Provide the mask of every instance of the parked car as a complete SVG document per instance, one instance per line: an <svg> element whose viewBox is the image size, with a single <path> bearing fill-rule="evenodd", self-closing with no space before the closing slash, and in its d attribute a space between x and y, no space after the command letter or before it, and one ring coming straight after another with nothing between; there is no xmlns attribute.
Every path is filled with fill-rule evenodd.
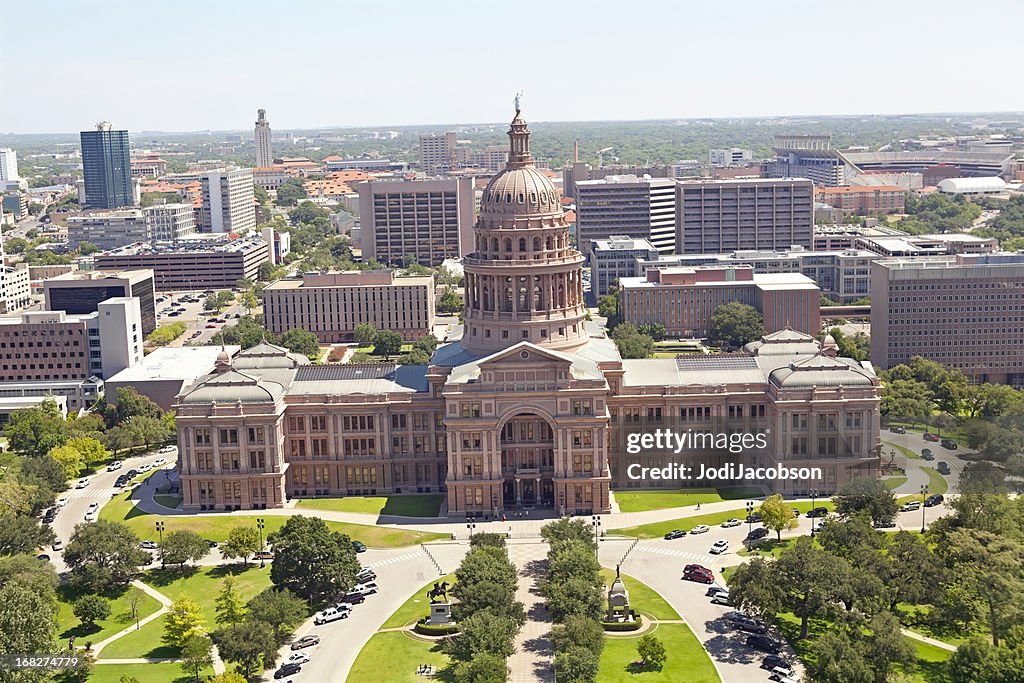
<svg viewBox="0 0 1024 683"><path fill-rule="evenodd" d="M764 669L773 670L777 667L788 667L789 662L787 658L781 655L773 655L766 655L762 660L761 668Z"/></svg>
<svg viewBox="0 0 1024 683"><path fill-rule="evenodd" d="M709 525L700 524L695 526L690 530L690 534L698 534L707 533L710 529Z"/></svg>
<svg viewBox="0 0 1024 683"><path fill-rule="evenodd" d="M159 467L164 465L168 462L167 461L166 459L161 457L162 458L157 458L153 463L154 468L155 467Z"/></svg>
<svg viewBox="0 0 1024 683"><path fill-rule="evenodd" d="M930 442L939 442L941 438L937 435L929 432L923 432L923 439Z"/></svg>
<svg viewBox="0 0 1024 683"><path fill-rule="evenodd" d="M43 522L47 523L51 523L55 520L58 513L58 507L52 507L45 512L43 516Z"/></svg>
<svg viewBox="0 0 1024 683"><path fill-rule="evenodd" d="M62 550L64 546L62 540L58 538L53 543L51 547L53 551L58 552Z"/></svg>
<svg viewBox="0 0 1024 683"><path fill-rule="evenodd" d="M792 508L794 515L796 518L800 517L801 513L800 509L796 507Z"/></svg>
<svg viewBox="0 0 1024 683"><path fill-rule="evenodd" d="M746 537L746 540L750 541L757 540L767 537L769 534L769 530L764 527L759 527L751 530Z"/></svg>
<svg viewBox="0 0 1024 683"><path fill-rule="evenodd" d="M951 439L942 439L940 443L942 447L951 450L958 450L958 443Z"/></svg>
<svg viewBox="0 0 1024 683"><path fill-rule="evenodd" d="M94 512L98 511L99 506L97 502L93 502L89 504L87 508L87 512Z"/></svg>
<svg viewBox="0 0 1024 683"><path fill-rule="evenodd" d="M98 511L94 510L87 512L83 518L85 522L93 522L97 520L98 516Z"/></svg>
<svg viewBox="0 0 1024 683"><path fill-rule="evenodd" d="M157 451L160 453L172 453L177 450L176 446L171 445L167 445L162 447Z"/></svg>
<svg viewBox="0 0 1024 683"><path fill-rule="evenodd" d="M145 473L154 468L151 464L143 464L139 466L138 471L140 473Z"/></svg>
<svg viewBox="0 0 1024 683"><path fill-rule="evenodd" d="M712 554L719 554L723 553L728 549L729 545L727 540L723 539L719 539L712 545L709 552Z"/></svg>
<svg viewBox="0 0 1024 683"><path fill-rule="evenodd" d="M49 555L45 554L41 554L36 556L36 559L43 562L49 562L51 558L50 557Z"/></svg>
<svg viewBox="0 0 1024 683"><path fill-rule="evenodd" d="M705 566L698 564L693 563L685 565L683 572L686 573L693 571L703 571L710 572L711 570Z"/></svg>
<svg viewBox="0 0 1024 683"><path fill-rule="evenodd" d="M921 501L909 501L901 506L900 511L905 512L910 512L919 510L921 507Z"/></svg>
<svg viewBox="0 0 1024 683"><path fill-rule="evenodd" d="M815 518L827 516L829 511L826 507L815 507L808 512L806 516L810 518Z"/></svg>
<svg viewBox="0 0 1024 683"><path fill-rule="evenodd" d="M108 472L115 471L122 468L122 463L120 460L116 460L109 464L106 468Z"/></svg>
<svg viewBox="0 0 1024 683"><path fill-rule="evenodd" d="M901 434L906 434L907 430L903 427L899 426L893 426L888 430L892 433Z"/></svg>
<svg viewBox="0 0 1024 683"><path fill-rule="evenodd" d="M940 461L937 466L938 472L943 475L948 475L951 471L947 462L943 461Z"/></svg>
<svg viewBox="0 0 1024 683"><path fill-rule="evenodd" d="M664 535L664 540L673 540L685 537L687 532L678 529L669 532Z"/></svg>
<svg viewBox="0 0 1024 683"><path fill-rule="evenodd" d="M75 488L78 489L83 489L89 486L90 482L88 478L83 478L76 483Z"/></svg>
<svg viewBox="0 0 1024 683"><path fill-rule="evenodd" d="M358 583L361 583L375 580L377 577L373 569L367 567L363 567L356 575L356 579Z"/></svg>
<svg viewBox="0 0 1024 683"><path fill-rule="evenodd" d="M320 640L320 635L310 634L302 637L291 643L291 650L295 651L304 648L313 646L319 644Z"/></svg>
<svg viewBox="0 0 1024 683"><path fill-rule="evenodd" d="M307 654L302 652L296 652L288 657L288 662L291 663L299 664L299 665L307 663L311 661L311 657Z"/></svg>
<svg viewBox="0 0 1024 683"><path fill-rule="evenodd" d="M711 597L710 603L728 606L734 606L734 603L731 601L729 591L724 591L718 593Z"/></svg>
<svg viewBox="0 0 1024 683"><path fill-rule="evenodd" d="M757 634L766 634L768 629L766 625L759 621L751 618L739 620L734 621L734 626L741 631Z"/></svg>
<svg viewBox="0 0 1024 683"><path fill-rule="evenodd" d="M746 646L766 652L776 654L780 652L782 648L780 644L772 638L765 635L753 634L746 638Z"/></svg>
<svg viewBox="0 0 1024 683"><path fill-rule="evenodd" d="M817 532L821 531L824 527L826 521L817 521L812 524L812 532Z"/></svg>
<svg viewBox="0 0 1024 683"><path fill-rule="evenodd" d="M268 551L259 551L254 554L254 559L259 560L273 560L274 556L272 552Z"/></svg>
<svg viewBox="0 0 1024 683"><path fill-rule="evenodd" d="M934 459L933 451L929 448L923 448L921 452L922 458L929 461Z"/></svg>
<svg viewBox="0 0 1024 683"><path fill-rule="evenodd" d="M683 579L690 581L698 582L708 584L714 583L715 579L713 573L709 570L705 568L701 568L690 571L684 571Z"/></svg>
<svg viewBox="0 0 1024 683"><path fill-rule="evenodd" d="M340 604L346 604L350 605L363 603L365 600L365 595L355 591L344 594L340 599Z"/></svg>
<svg viewBox="0 0 1024 683"><path fill-rule="evenodd" d="M356 553L361 553L367 551L367 546L361 542L356 540L351 541L352 546Z"/></svg>
<svg viewBox="0 0 1024 683"><path fill-rule="evenodd" d="M314 624L320 625L346 618L351 614L351 608L344 606L338 606L347 608L341 610L337 607L328 608L318 613L314 618Z"/></svg>
<svg viewBox="0 0 1024 683"><path fill-rule="evenodd" d="M720 593L728 593L728 589L718 586L713 586L708 588L705 594L708 597L713 597Z"/></svg>
<svg viewBox="0 0 1024 683"><path fill-rule="evenodd" d="M759 512L755 512L749 515L748 515L745 521L749 523L761 523L763 520L762 516Z"/></svg>
<svg viewBox="0 0 1024 683"><path fill-rule="evenodd" d="M144 549L157 549L158 545L155 541L149 540L145 540L140 543L140 547Z"/></svg>
<svg viewBox="0 0 1024 683"><path fill-rule="evenodd" d="M69 500L67 496L59 496L55 502L57 507L63 507L67 504Z"/></svg>
<svg viewBox="0 0 1024 683"><path fill-rule="evenodd" d="M288 662L290 663L285 663L278 669L274 672L274 679L279 679L299 673L301 670L301 665Z"/></svg>
<svg viewBox="0 0 1024 683"><path fill-rule="evenodd" d="M372 582L357 584L352 590L352 592L357 592L363 595L369 595L377 593L378 589L376 583Z"/></svg>
<svg viewBox="0 0 1024 683"><path fill-rule="evenodd" d="M872 522L873 528L878 529L895 528L896 524L894 520L891 519L887 520L876 520Z"/></svg>
<svg viewBox="0 0 1024 683"><path fill-rule="evenodd" d="M735 518L731 518L720 524L724 528L730 528L738 526L742 523L739 519Z"/></svg>
<svg viewBox="0 0 1024 683"><path fill-rule="evenodd" d="M924 507L931 507L942 504L944 501L943 495L939 494L933 494L926 499L924 503Z"/></svg>

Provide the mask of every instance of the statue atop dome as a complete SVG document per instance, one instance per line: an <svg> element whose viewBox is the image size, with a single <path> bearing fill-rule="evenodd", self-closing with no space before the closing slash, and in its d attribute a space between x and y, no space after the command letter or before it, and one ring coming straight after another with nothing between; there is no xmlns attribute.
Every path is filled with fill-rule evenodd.
<svg viewBox="0 0 1024 683"><path fill-rule="evenodd" d="M516 116L520 113L521 109L520 103L523 92L521 89L514 97L514 104Z"/></svg>

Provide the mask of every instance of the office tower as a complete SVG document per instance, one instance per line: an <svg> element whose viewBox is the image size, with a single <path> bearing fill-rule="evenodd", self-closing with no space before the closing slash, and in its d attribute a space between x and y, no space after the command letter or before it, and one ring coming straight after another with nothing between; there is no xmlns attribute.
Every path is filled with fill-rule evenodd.
<svg viewBox="0 0 1024 683"><path fill-rule="evenodd" d="M17 155L15 150L8 148L0 148L0 181L17 181L21 179L18 173Z"/></svg>
<svg viewBox="0 0 1024 683"><path fill-rule="evenodd" d="M577 238L582 253L589 253L594 240L607 239L613 235L649 240L660 253L670 254L675 250L676 196L675 189L676 181L668 178L639 177L635 175L612 175L599 180L575 181L576 193Z"/></svg>
<svg viewBox="0 0 1024 683"><path fill-rule="evenodd" d="M264 109L259 109L257 120L255 124L256 162L256 168L266 168L272 166L273 162L272 143L271 128Z"/></svg>
<svg viewBox="0 0 1024 683"><path fill-rule="evenodd" d="M351 341L356 325L370 323L376 328L397 331L405 339L415 339L431 334L435 316L434 283L432 276L406 277L396 278L393 270L307 273L300 279L280 279L263 290L264 318L267 329L280 335L295 327L313 332L324 343Z"/></svg>
<svg viewBox="0 0 1024 683"><path fill-rule="evenodd" d="M202 197L199 226L201 232L226 233L232 232L242 234L256 227L256 222L253 171L249 168L222 168L204 172L200 177Z"/></svg>
<svg viewBox="0 0 1024 683"><path fill-rule="evenodd" d="M134 204L129 145L128 130L113 130L109 122L99 122L94 131L82 131L80 135L86 198L86 209L112 209L130 206Z"/></svg>
<svg viewBox="0 0 1024 683"><path fill-rule="evenodd" d="M191 204L179 203L172 203L151 206L143 209L147 223L148 239L152 241L169 241L180 240L196 233L195 216L194 208Z"/></svg>
<svg viewBox="0 0 1024 683"><path fill-rule="evenodd" d="M590 302L596 306L597 299L608 294L611 288L615 286L621 278L637 276L637 262L657 261L659 254L655 247L646 239L618 235L614 235L606 239L600 239L592 241L590 258L591 274Z"/></svg>
<svg viewBox="0 0 1024 683"><path fill-rule="evenodd" d="M734 179L713 181L680 181L676 187L676 227L675 244L677 253L724 253L740 250L773 250L788 249L795 245L813 249L813 184L807 179Z"/></svg>
<svg viewBox="0 0 1024 683"><path fill-rule="evenodd" d="M1024 319L1019 314L1024 304L1024 255L999 253L950 257L882 259L871 264L871 362L884 369L908 362L914 356L920 356L962 370L974 383L1004 383L1024 387Z"/></svg>
<svg viewBox="0 0 1024 683"><path fill-rule="evenodd" d="M748 149L734 148L727 149L713 149L709 151L709 161L711 166L721 168L735 166L744 166L749 165L752 160L752 151Z"/></svg>
<svg viewBox="0 0 1024 683"><path fill-rule="evenodd" d="M422 265L436 266L446 259L459 257L471 251L474 208L475 200L472 178L417 181L368 181L357 185L361 226L361 243L364 260L372 258L389 265L402 265L407 258Z"/></svg>
<svg viewBox="0 0 1024 683"><path fill-rule="evenodd" d="M75 271L47 279L43 283L45 303L45 309L53 311L64 311L70 314L81 315L97 311L100 303L112 298L125 297L137 298L139 303L143 334L148 334L156 327L154 274L152 270L140 269L120 272L88 271Z"/></svg>
<svg viewBox="0 0 1024 683"><path fill-rule="evenodd" d="M420 151L420 168L428 175L435 175L451 171L455 163L456 134L452 131L440 135L436 134L421 135L419 139Z"/></svg>

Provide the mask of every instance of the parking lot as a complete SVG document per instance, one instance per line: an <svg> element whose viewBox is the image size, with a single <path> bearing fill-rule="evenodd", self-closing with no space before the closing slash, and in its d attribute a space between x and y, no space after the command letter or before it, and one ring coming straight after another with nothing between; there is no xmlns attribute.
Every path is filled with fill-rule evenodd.
<svg viewBox="0 0 1024 683"><path fill-rule="evenodd" d="M169 345L180 346L188 344L201 345L207 342L224 327L230 325L245 314L245 310L240 304L234 303L219 313L202 310L208 292L215 290L158 292L156 307L158 325L180 322L187 324L186 332Z"/></svg>

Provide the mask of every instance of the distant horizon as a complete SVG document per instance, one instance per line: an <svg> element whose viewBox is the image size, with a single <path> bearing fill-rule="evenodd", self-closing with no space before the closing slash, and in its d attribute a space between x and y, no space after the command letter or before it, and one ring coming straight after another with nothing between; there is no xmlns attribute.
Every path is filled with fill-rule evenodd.
<svg viewBox="0 0 1024 683"><path fill-rule="evenodd" d="M742 121L788 119L795 120L820 119L860 119L871 118L992 116L1013 115L1024 117L1024 110L954 111L827 114L823 113L801 114L773 114L755 115L636 118L592 119L531 119L524 105L523 114L529 124L651 123L679 121ZM327 124L318 126L276 127L267 107L261 107L268 111L268 121L273 133L339 130L396 129L449 128L480 126L505 126L509 121L479 121L428 123ZM155 134L253 134L253 127L246 128L164 129L127 129L130 135ZM77 135L82 131L94 130L93 126L71 131L0 131L0 136L42 136ZM115 122L111 121L115 130L125 130Z"/></svg>

